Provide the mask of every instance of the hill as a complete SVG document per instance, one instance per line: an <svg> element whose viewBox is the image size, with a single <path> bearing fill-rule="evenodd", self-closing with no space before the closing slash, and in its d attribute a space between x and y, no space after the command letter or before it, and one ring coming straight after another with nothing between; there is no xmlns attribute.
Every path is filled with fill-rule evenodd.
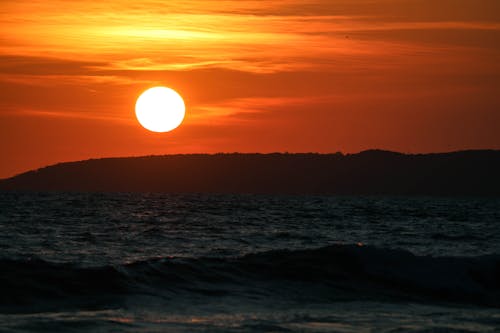
<svg viewBox="0 0 500 333"><path fill-rule="evenodd" d="M379 150L369 150L356 154L238 154L219 154L211 155L199 154L95 159L77 162L62 163L28 172L0 181L0 190L43 191L137 192L196 193L250 193L273 194L363 194L402 195L500 195L500 151L487 150L465 151L447 153L411 155Z"/></svg>

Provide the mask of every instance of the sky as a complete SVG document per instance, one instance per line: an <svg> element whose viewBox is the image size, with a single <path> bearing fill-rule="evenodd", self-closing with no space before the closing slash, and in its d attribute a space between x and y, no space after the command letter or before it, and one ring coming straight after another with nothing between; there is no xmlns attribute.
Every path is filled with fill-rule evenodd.
<svg viewBox="0 0 500 333"><path fill-rule="evenodd" d="M374 148L411 153L439 152L468 149L500 149L500 0L225 0L115 1L1 0L0 8L0 179L59 162L105 157L155 155L178 153L258 152L337 152L352 153ZM158 85L173 88L183 96L186 104L186 118L180 127L169 133L152 133L141 127L135 118L135 101L145 89Z"/></svg>

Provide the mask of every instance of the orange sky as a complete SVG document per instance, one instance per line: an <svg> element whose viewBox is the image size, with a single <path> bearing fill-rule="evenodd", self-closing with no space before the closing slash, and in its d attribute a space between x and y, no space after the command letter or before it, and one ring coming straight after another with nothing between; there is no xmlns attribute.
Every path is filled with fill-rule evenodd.
<svg viewBox="0 0 500 333"><path fill-rule="evenodd" d="M236 0L104 1L92 3L88 1L1 0L0 8L0 178L58 162L98 157L203 152L355 152L372 147L408 152L431 152L483 148L500 149L500 0ZM186 101L187 113L184 123L173 132L160 134L146 131L136 122L134 111L135 100L142 91L154 85L165 85L178 91Z"/></svg>

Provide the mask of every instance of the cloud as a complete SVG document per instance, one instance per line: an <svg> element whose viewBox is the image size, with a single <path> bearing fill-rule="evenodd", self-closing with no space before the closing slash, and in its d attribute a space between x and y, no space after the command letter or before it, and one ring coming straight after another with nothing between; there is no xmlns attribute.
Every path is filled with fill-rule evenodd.
<svg viewBox="0 0 500 333"><path fill-rule="evenodd" d="M52 111L48 110L38 109L14 108L16 109L4 110L1 114L0 112L0 117L20 117L39 118L37 117L46 118L80 119L91 120L95 120L114 123L120 123L130 125L136 125L134 121L127 117L119 117L99 114L99 113L82 112L82 110L65 110L64 112L60 111Z"/></svg>
<svg viewBox="0 0 500 333"><path fill-rule="evenodd" d="M17 55L0 55L0 74L17 74L22 75L26 74L33 75L88 75L93 72L92 67L104 66L106 63L95 61L86 61L48 57Z"/></svg>
<svg viewBox="0 0 500 333"><path fill-rule="evenodd" d="M366 0L240 1L224 1L224 7L217 1L189 1L148 1L134 4L124 1L116 1L106 5L79 1L69 3L57 1L24 1L8 2L0 14L2 30L11 32L0 37L3 42L2 52L6 58L4 70L26 74L43 71L65 74L81 71L120 69L139 71L168 70L191 70L201 68L224 68L259 73L312 69L325 70L329 61L343 61L347 56L354 65L360 58L390 54L417 53L430 49L443 42L443 38L429 36L447 34L446 44L464 46L459 35L466 32L473 46L488 49L497 49L500 21L491 19L491 13L500 6L496 0L480 0L472 2L467 0L442 1L418 0L398 1L392 0L370 1ZM38 64L32 59L26 63L18 63L8 58L17 55L36 58L42 53L67 61L58 63L45 60Z"/></svg>

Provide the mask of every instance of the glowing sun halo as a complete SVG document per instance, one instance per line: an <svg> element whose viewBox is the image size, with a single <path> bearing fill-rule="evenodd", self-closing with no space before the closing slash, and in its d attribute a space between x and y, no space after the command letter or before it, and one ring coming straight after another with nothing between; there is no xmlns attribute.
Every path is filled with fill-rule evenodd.
<svg viewBox="0 0 500 333"><path fill-rule="evenodd" d="M145 128L154 132L168 132L178 127L183 121L185 114L185 105L183 99L177 92L172 89L164 87L153 87L143 92L137 100L135 107L136 116L140 124Z"/></svg>

